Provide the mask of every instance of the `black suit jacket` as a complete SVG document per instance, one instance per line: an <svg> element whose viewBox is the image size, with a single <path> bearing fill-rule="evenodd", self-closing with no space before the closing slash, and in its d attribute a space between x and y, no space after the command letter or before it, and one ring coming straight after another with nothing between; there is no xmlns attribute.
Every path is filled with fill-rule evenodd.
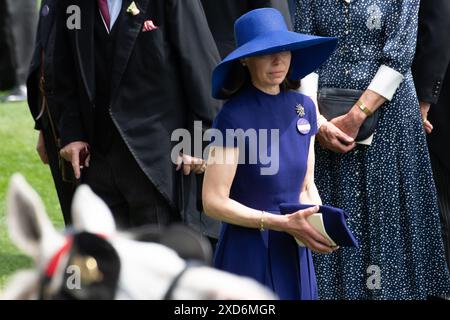
<svg viewBox="0 0 450 320"><path fill-rule="evenodd" d="M429 115L429 119L434 126L434 130L428 137L430 152L437 156L446 167L450 170L450 149L448 148L450 136L450 26L450 1L446 0L435 0L433 1L421 1L419 16L419 24L418 39L416 55L413 65L413 73L418 95L420 101L431 103L432 105Z"/></svg>
<svg viewBox="0 0 450 320"><path fill-rule="evenodd" d="M234 31L234 24L237 18L251 10L266 7L272 7L278 9L284 16L289 28L292 30L292 24L288 4L286 0L201 0L207 17L209 26L213 35L222 58L229 54L235 48Z"/></svg>
<svg viewBox="0 0 450 320"><path fill-rule="evenodd" d="M212 71L220 59L199 0L134 0L141 13L135 15L125 12L118 30L113 69L110 83L104 83L111 88L110 114L121 136L144 172L173 208L177 208L178 192L175 166L171 160L171 150L175 143L171 141L171 135L176 128L190 128L192 120L201 120L205 126L209 126L221 104L212 98L210 87ZM56 94L63 108L60 126L62 146L74 141L86 141L92 144L94 131L94 104L96 93L94 67L94 15L98 14L94 0L58 0L59 4L55 58L55 66L58 70ZM77 5L81 10L81 28L72 30L66 29L66 8L71 5ZM146 32L141 31L146 20L150 20L159 28ZM125 9L131 4L132 0L123 0Z"/></svg>
<svg viewBox="0 0 450 320"><path fill-rule="evenodd" d="M56 105L53 97L54 89L54 76L53 61L55 42L55 34L56 0L43 0L41 3L40 17L36 37L35 47L32 58L27 79L28 104L32 115L35 121L41 111L40 83L41 61L41 53L44 53L44 60L45 66L43 66L45 81L44 86L50 110L51 109L52 115L57 122L60 118L60 109ZM49 122L46 112L35 122L35 129L40 130L49 128Z"/></svg>
<svg viewBox="0 0 450 320"><path fill-rule="evenodd" d="M64 172L69 174L66 178L71 177L71 165L67 163L66 167L60 167L60 159L58 155L59 151L57 141L59 136L57 124L61 116L61 109L56 102L54 95L54 66L53 61L55 45L55 33L56 3L59 0L42 0L41 5L40 16L36 36L35 47L31 62L27 79L28 103L33 118L36 119L40 114L40 118L35 123L35 129L41 130L44 137L45 145L51 171L60 203L66 225L71 222L71 202L75 186L74 184L63 180L61 168L68 169ZM42 97L40 92L41 80L41 70L43 71L44 79L43 87L47 101L46 106L49 110L42 110ZM50 113L53 120L54 126L51 126L49 115ZM42 66L42 53L44 56L44 66Z"/></svg>

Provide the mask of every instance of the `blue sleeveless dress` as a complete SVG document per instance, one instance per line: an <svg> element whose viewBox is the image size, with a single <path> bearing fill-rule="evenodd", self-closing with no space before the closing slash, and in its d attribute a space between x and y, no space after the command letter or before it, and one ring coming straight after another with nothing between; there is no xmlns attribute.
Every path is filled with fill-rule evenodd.
<svg viewBox="0 0 450 320"><path fill-rule="evenodd" d="M227 102L217 116L212 127L218 129L229 142L216 140L213 145L232 145L240 148L240 155L246 162L238 165L236 174L231 187L230 198L251 208L279 214L279 204L285 202L298 202L300 192L307 169L307 160L311 137L317 133L315 106L310 99L293 91L283 92L277 95L267 94L250 85ZM270 288L282 299L298 299L309 300L316 299L317 289L311 251L298 246L293 237L286 233L268 230L262 231L223 223L214 262L217 268L236 274L251 277ZM244 144L239 144L238 139L234 139L227 129L241 129L247 133L249 129L259 131L257 138L258 143L252 144L246 138ZM311 125L311 131L303 135L296 129L299 118L295 110L298 105L303 106L305 111L304 117ZM277 131L279 136L279 144L276 140ZM263 143L266 135L268 144ZM253 160L251 154L258 154Z"/></svg>

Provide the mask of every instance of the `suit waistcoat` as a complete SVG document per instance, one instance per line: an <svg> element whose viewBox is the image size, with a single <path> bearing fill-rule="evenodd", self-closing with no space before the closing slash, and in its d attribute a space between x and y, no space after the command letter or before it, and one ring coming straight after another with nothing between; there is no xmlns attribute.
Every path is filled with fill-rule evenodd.
<svg viewBox="0 0 450 320"><path fill-rule="evenodd" d="M109 112L111 97L111 77L118 30L121 20L122 12L119 16L109 34L108 33L97 6L97 11L95 15L94 28L94 44L96 93L95 100L95 129L93 145L94 149L99 152L104 154L109 151L114 134L118 134Z"/></svg>

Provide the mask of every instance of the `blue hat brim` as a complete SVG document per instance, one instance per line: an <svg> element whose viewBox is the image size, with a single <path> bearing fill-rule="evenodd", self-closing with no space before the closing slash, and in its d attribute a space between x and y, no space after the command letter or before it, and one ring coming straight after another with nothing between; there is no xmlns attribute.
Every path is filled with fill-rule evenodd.
<svg viewBox="0 0 450 320"><path fill-rule="evenodd" d="M217 65L213 72L212 81L212 94L214 98L220 99L227 98L222 89L227 88L228 78L232 68L236 66L239 59L285 51L291 51L292 55L291 62L291 71L288 77L293 80L299 80L312 72L321 66L330 56L336 48L337 44L337 38L329 37L322 37L303 34L287 31L278 31L265 34L250 41L239 47L228 55L221 63Z"/></svg>

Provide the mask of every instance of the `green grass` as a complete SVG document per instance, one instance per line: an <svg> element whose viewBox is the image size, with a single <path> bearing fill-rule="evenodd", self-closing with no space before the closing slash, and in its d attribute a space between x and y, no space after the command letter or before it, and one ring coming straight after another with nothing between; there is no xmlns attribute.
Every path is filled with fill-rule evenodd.
<svg viewBox="0 0 450 320"><path fill-rule="evenodd" d="M37 131L33 130L33 120L30 114L26 103L0 103L0 289L4 287L5 283L9 276L17 270L30 267L31 263L30 259L24 255L14 246L9 239L7 228L5 221L5 197L8 185L9 179L13 173L18 172L22 173L28 181L35 189L42 198L52 221L59 230L63 227L63 223L62 216L55 189L48 166L44 166L41 162L35 150L35 146L37 138Z"/></svg>

